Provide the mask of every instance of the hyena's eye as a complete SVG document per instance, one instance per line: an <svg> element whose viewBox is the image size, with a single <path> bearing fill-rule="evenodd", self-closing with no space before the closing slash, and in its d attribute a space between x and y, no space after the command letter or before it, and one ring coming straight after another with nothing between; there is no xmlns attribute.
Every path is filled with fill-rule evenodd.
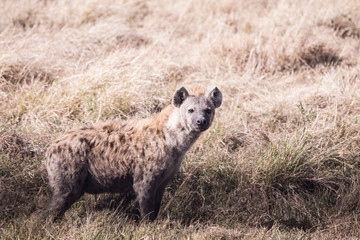
<svg viewBox="0 0 360 240"><path fill-rule="evenodd" d="M189 114L190 113L193 113L194 111L194 109L188 109Z"/></svg>
<svg viewBox="0 0 360 240"><path fill-rule="evenodd" d="M212 110L211 109L207 109L204 111L208 114L211 114L212 112Z"/></svg>

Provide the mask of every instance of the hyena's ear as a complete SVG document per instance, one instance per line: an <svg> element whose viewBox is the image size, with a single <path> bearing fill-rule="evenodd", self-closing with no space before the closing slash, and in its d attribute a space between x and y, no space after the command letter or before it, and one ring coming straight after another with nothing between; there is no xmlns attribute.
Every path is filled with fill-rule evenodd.
<svg viewBox="0 0 360 240"><path fill-rule="evenodd" d="M189 95L188 91L183 87L182 87L176 91L173 97L173 105L176 107L180 107L180 106Z"/></svg>
<svg viewBox="0 0 360 240"><path fill-rule="evenodd" d="M216 108L220 107L222 103L222 94L220 90L216 87L209 93L209 95L208 96L213 103L215 107Z"/></svg>

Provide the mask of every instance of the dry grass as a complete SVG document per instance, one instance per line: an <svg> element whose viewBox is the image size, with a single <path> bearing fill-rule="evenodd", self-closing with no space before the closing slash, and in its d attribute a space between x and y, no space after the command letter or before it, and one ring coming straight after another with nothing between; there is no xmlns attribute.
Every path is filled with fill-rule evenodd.
<svg viewBox="0 0 360 240"><path fill-rule="evenodd" d="M111 239L115 238L156 239L188 238L193 239L301 239L305 238L328 239L359 238L360 200L360 49L360 2L347 0L305 1L190 1L137 1L93 0L71 1L33 0L16 1L0 0L0 237L7 239L50 239ZM190 88L196 85L217 86L223 91L224 103L217 113L215 124L190 151L177 178L166 191L160 217L154 224L139 222L136 201L124 206L126 201L113 195L85 196L68 211L64 218L53 225L37 221L37 212L48 203L49 192L45 172L41 164L44 151L51 141L64 131L86 123L115 118L145 117L161 109L168 104L175 89L181 85Z"/></svg>

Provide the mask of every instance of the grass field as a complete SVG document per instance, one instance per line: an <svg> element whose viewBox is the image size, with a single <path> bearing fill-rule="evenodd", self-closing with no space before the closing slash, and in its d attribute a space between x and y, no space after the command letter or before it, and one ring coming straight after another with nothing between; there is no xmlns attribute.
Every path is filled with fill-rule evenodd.
<svg viewBox="0 0 360 240"><path fill-rule="evenodd" d="M269 0L240 1L224 0L147 1L87 0L76 1L34 0L0 0L0 239L316 239L360 239L360 1L346 0L302 1ZM84 195L59 221L52 223L39 220L37 213L47 206L50 196L45 169L42 164L44 153L49 144L66 131L82 125L117 118L129 119L146 117L168 105L175 90L182 85L189 89L199 84L208 89L216 86L223 92L224 100L216 115L214 124L199 140L186 155L179 174L166 190L158 219L153 224L140 221L136 200L126 204L124 196L112 194Z"/></svg>

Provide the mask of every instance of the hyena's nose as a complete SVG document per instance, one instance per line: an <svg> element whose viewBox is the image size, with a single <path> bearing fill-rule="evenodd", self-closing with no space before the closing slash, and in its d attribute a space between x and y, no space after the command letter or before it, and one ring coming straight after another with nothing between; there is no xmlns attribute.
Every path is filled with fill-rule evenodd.
<svg viewBox="0 0 360 240"><path fill-rule="evenodd" d="M207 124L207 120L204 118L200 119L199 118L196 122L198 126L206 125Z"/></svg>

